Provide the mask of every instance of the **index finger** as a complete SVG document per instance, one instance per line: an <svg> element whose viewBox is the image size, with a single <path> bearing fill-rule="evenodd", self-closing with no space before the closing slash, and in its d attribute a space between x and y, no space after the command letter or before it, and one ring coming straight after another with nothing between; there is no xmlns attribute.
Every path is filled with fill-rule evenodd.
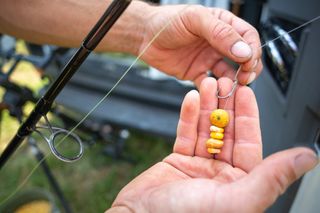
<svg viewBox="0 0 320 213"><path fill-rule="evenodd" d="M251 47L252 53L250 60L243 62L241 67L241 71L238 77L240 84L247 84L249 73L245 72L255 72L257 77L261 73L262 67L261 56L262 54L260 36L256 29L251 25L228 11L220 9L214 9L214 14L218 15L219 19L232 26L235 31L239 33L239 34L247 44Z"/></svg>

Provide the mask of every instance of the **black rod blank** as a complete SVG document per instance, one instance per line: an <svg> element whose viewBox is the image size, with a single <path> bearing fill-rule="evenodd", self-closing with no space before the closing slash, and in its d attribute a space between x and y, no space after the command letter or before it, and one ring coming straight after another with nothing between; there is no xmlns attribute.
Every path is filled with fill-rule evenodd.
<svg viewBox="0 0 320 213"><path fill-rule="evenodd" d="M36 125L43 115L47 114L51 107L53 102L58 95L90 53L94 50L99 43L129 5L131 2L131 0L114 0L110 5L102 16L83 41L82 45L65 66L59 76L44 95L37 103L35 107L31 113L22 125L21 125L16 134L5 149L0 157L0 170L10 157L20 145L25 138L32 133Z"/></svg>

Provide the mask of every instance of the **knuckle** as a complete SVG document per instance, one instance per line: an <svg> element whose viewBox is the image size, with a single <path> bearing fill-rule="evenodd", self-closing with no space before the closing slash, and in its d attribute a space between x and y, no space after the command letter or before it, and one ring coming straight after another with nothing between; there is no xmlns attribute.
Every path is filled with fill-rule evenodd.
<svg viewBox="0 0 320 213"><path fill-rule="evenodd" d="M184 24L192 28L196 28L198 27L194 27L199 24L204 17L203 14L208 14L208 9L201 5L191 5L193 6L189 6L182 12L180 17Z"/></svg>
<svg viewBox="0 0 320 213"><path fill-rule="evenodd" d="M286 172L280 171L278 171L272 174L272 176L270 176L271 180L271 184L272 183L276 186L275 188L279 191L277 192L279 195L283 194L291 182L297 178L293 168L291 167L290 166Z"/></svg>
<svg viewBox="0 0 320 213"><path fill-rule="evenodd" d="M213 25L212 30L212 38L215 40L222 40L233 35L234 31L231 26L227 25L220 21L218 21Z"/></svg>
<svg viewBox="0 0 320 213"><path fill-rule="evenodd" d="M216 18L220 19L222 17L228 17L232 18L234 16L233 13L230 12L230 11L220 8L213 8L215 9L212 13Z"/></svg>
<svg viewBox="0 0 320 213"><path fill-rule="evenodd" d="M246 32L248 33L246 33L248 37L254 38L258 40L259 40L259 34L257 30L253 27L252 27Z"/></svg>
<svg viewBox="0 0 320 213"><path fill-rule="evenodd" d="M261 46L260 36L258 32L255 28L252 27L252 28L247 31L244 36L247 41L248 41L257 47L260 47ZM259 49L260 50L262 48L259 48Z"/></svg>
<svg viewBox="0 0 320 213"><path fill-rule="evenodd" d="M190 17L197 16L202 13L203 13L204 9L205 11L206 9L204 6L200 5L194 5L187 7L185 11L185 14L188 16L192 16Z"/></svg>
<svg viewBox="0 0 320 213"><path fill-rule="evenodd" d="M284 193L284 192L286 189L288 182L286 176L284 174L278 173L273 175L273 180L276 187L277 185L278 193L279 195Z"/></svg>

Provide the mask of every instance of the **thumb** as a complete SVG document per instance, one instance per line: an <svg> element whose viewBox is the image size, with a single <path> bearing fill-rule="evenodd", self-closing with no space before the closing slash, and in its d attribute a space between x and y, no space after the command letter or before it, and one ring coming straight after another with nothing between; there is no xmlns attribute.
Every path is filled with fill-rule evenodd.
<svg viewBox="0 0 320 213"><path fill-rule="evenodd" d="M243 63L251 59L253 53L251 47L246 43L241 35L229 24L221 20L216 17L211 13L210 9L201 6L195 7L188 7L185 12L181 17L184 24L188 31L198 36L205 38L209 42L212 47L220 52L223 56L227 57L233 61L239 63Z"/></svg>
<svg viewBox="0 0 320 213"><path fill-rule="evenodd" d="M249 174L243 181L247 182L241 185L246 188L240 191L246 191L246 194L251 195L247 197L253 205L252 206L254 211L263 211L273 203L292 183L302 176L302 175L316 166L318 162L318 158L312 150L305 148L295 148L283 151L282 151L272 155L264 160L262 163L253 170Z"/></svg>

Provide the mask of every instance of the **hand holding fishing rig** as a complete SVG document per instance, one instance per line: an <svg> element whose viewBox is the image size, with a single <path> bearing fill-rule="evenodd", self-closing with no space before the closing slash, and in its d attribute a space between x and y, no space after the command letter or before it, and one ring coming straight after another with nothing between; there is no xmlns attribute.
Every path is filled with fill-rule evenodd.
<svg viewBox="0 0 320 213"><path fill-rule="evenodd" d="M26 137L30 135L34 131L40 133L48 143L54 155L64 161L71 162L77 160L82 156L83 152L82 144L79 138L73 133L63 129L52 127L49 122L46 116L50 109L55 99L70 79L87 57L95 48L128 6L132 0L114 0L111 4L84 40L81 46L65 66L59 76L44 95L37 103L33 110L26 120L22 124L13 138L0 157L0 169L4 165L9 158L15 151ZM59 144L56 140L59 135L64 135L64 139L69 137L79 145L79 152L76 156L69 158L60 154L56 149ZM47 126L45 127L51 131L51 136L48 138L43 135L37 128L37 124L42 117L44 117Z"/></svg>
<svg viewBox="0 0 320 213"><path fill-rule="evenodd" d="M238 80L238 75L241 69L241 65L236 72L234 77L232 86L230 91L225 95L219 95L219 88L216 92L217 99L226 99L224 106L218 109L213 110L210 115L210 121L211 125L210 128L210 138L206 142L206 146L208 153L215 155L220 153L222 148L224 144L223 140L224 136L224 129L229 123L230 119L229 114L225 109L230 97L234 94L239 83ZM282 31L278 37L272 39L267 41L262 45L260 47L261 49L265 47L269 47L269 45L273 45L273 42L283 37L290 38L289 34L315 21L320 19L320 15L288 31ZM317 152L320 150L316 147Z"/></svg>
<svg viewBox="0 0 320 213"><path fill-rule="evenodd" d="M4 163L20 144L22 140L32 132L35 128L36 124L49 110L55 98L59 93L68 81L85 59L96 46L105 34L110 28L117 18L115 18L117 12L114 11L116 6L113 5L118 5L119 8L122 8L122 12L131 1L126 1L121 1L113 2L110 8L106 13L111 13L110 18L106 21L101 19L89 34L84 41L82 46L75 54L63 70L62 74L58 78L53 84L48 91L38 103L34 110L18 131L18 132L4 152L0 159L0 168ZM76 128L82 123L84 119L94 111L119 83L132 67L132 64L117 82L111 89L95 106L71 131L66 134L65 138L69 136L73 131ZM170 23L169 21L152 39L148 45L144 49L133 63L134 64L141 56L150 45L157 37ZM287 33L289 33L296 30L318 19L318 17L305 23ZM238 82L236 78L230 94L226 97L230 97L234 92ZM108 18L106 14L102 17ZM271 42L281 37L278 37L271 41ZM126 6L119 6L121 3ZM51 129L52 133L53 131L52 127ZM218 98L222 98L221 96Z"/></svg>

